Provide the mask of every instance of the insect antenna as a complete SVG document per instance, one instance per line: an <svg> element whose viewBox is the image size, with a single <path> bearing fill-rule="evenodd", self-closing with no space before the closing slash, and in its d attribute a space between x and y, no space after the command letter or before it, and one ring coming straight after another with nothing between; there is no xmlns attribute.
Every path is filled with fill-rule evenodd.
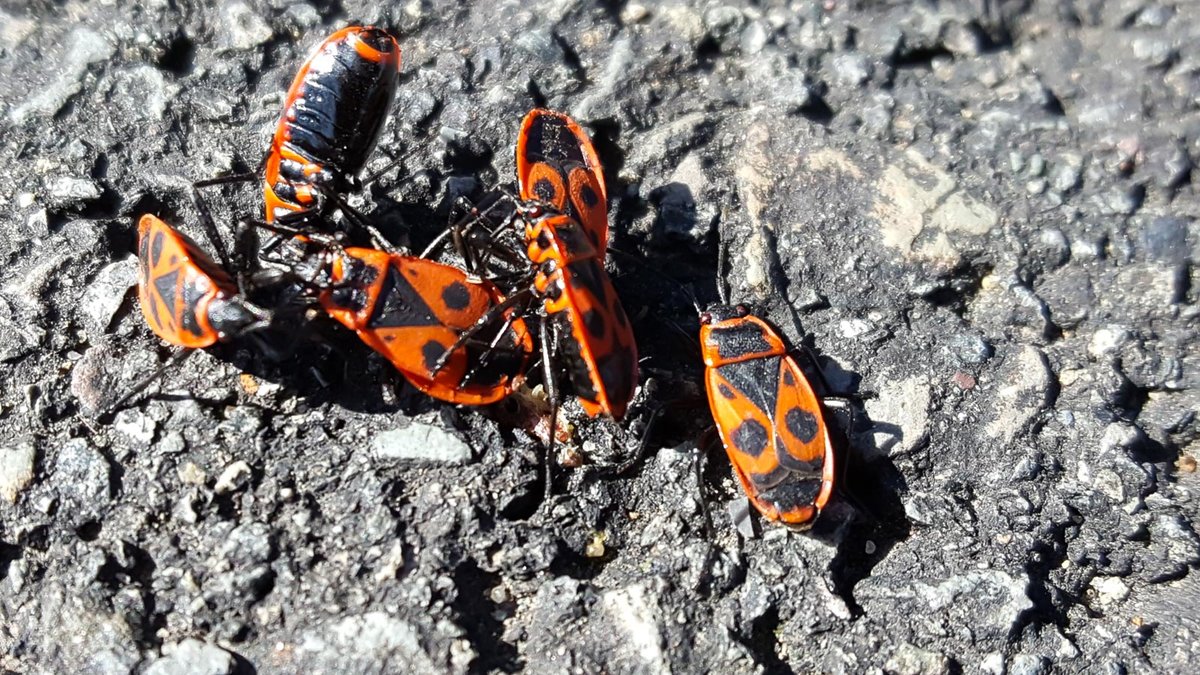
<svg viewBox="0 0 1200 675"><path fill-rule="evenodd" d="M469 236L471 232L489 220L489 216L503 205L514 205L519 203L519 199L503 188L497 188L482 196L475 204L468 207L470 201L465 197L460 196L451 206L452 223L432 241L419 256L430 259L447 241L453 239L457 242ZM509 218L502 218L499 224L487 231L489 242L496 231L510 222ZM461 208L467 212L461 217L454 220L454 211Z"/></svg>
<svg viewBox="0 0 1200 675"><path fill-rule="evenodd" d="M662 280L666 281L682 292L687 297L689 301L699 314L702 310L691 283L685 284L681 282L646 262L641 256L640 256L609 245L607 251L615 253L635 263L645 270L650 272Z"/></svg>
<svg viewBox="0 0 1200 675"><path fill-rule="evenodd" d="M727 275L728 267L728 257L729 253L727 243L720 233L720 226L718 223L718 236L717 269L716 285L719 299L722 304L730 305L730 289Z"/></svg>
<svg viewBox="0 0 1200 675"><path fill-rule="evenodd" d="M408 159L415 155L420 148L416 147L412 147L398 157L392 157L388 163L381 169L362 180L361 185L364 189L374 183L384 175L390 171L403 163Z"/></svg>

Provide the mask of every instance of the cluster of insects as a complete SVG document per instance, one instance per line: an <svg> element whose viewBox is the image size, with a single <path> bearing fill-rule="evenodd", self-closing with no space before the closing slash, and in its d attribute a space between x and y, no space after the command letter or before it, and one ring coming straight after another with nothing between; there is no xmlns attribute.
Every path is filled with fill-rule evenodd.
<svg viewBox="0 0 1200 675"><path fill-rule="evenodd" d="M401 49L390 33L374 27L348 27L327 38L304 63L289 90L269 151L257 172L199 182L197 188L240 180L261 181L266 214L251 225L272 234L269 244L257 248L258 275L232 274L182 233L153 215L143 215L138 225L139 297L144 317L155 334L186 353L268 328L297 308L322 312L351 330L418 389L434 398L457 404L486 405L502 400L524 384L527 371L540 360L541 378L552 407L549 446L554 446L561 371L585 413L622 421L638 386L638 353L631 325L605 267L608 245L608 194L600 161L587 133L567 115L544 109L529 111L521 125L516 150L517 194L497 190L451 226L421 256L395 249L346 198L363 187L360 175L382 131L398 81ZM832 496L834 456L820 401L778 331L744 307L723 301L700 312L700 340L708 399L718 432L745 492L764 517L798 528L809 527ZM267 283L288 289L276 307L251 302L252 291ZM345 245L348 232L371 240L371 247ZM456 265L436 254L453 245Z"/></svg>

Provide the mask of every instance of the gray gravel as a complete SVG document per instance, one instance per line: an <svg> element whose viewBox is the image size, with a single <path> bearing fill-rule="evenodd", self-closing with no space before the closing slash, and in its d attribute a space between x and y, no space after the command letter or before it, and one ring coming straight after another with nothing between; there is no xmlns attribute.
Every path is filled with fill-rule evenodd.
<svg viewBox="0 0 1200 675"><path fill-rule="evenodd" d="M1200 151L1200 23L1191 4L1132 0L899 3L456 3L150 2L115 1L0 10L0 354L0 673L750 672L1002 673L1191 671L1200 653L1197 514L1200 387L1200 199L1191 176ZM102 410L169 355L144 324L131 289L135 218L153 211L206 243L189 196L189 182L257 164L294 70L316 42L346 22L378 23L399 35L405 62L394 114L368 173L407 153L360 201L394 242L421 247L444 227L453 197L512 180L516 126L527 109L544 104L573 114L592 131L609 177L614 245L716 299L718 238L731 248L727 279L736 300L754 304L796 343L812 347L833 390L869 394L854 414L832 413L844 436L842 489L812 534L797 534L750 519L723 452L706 445L693 310L684 295L626 256L610 255L610 271L635 324L647 389L625 432L566 408L576 431L544 505L540 445L509 407L454 410L423 398L351 335L324 322L256 343L229 344L189 358L118 415ZM221 229L261 208L251 188L212 192ZM673 403L631 472L609 471L633 452L650 406Z"/></svg>

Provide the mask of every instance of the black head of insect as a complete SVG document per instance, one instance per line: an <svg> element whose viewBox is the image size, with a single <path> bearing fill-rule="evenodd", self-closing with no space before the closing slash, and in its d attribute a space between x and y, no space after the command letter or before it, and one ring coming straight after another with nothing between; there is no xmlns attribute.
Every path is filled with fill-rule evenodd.
<svg viewBox="0 0 1200 675"><path fill-rule="evenodd" d="M208 309L208 315L210 323L221 335L222 339L244 335L248 333L266 328L271 324L272 317L269 311L244 301L239 296L228 298L215 297L210 303Z"/></svg>
<svg viewBox="0 0 1200 675"><path fill-rule="evenodd" d="M749 308L742 304L732 305L722 303L717 303L708 306L705 310L699 313L701 325L709 325L733 319L747 317L750 313Z"/></svg>

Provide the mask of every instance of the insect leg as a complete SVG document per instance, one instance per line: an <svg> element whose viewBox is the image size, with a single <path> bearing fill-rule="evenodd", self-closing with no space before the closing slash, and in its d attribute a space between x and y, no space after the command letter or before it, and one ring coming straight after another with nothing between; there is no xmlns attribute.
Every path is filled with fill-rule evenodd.
<svg viewBox="0 0 1200 675"><path fill-rule="evenodd" d="M430 375L435 375L443 369L450 357L468 341L487 325L498 318L504 312L531 297L535 291L531 288L526 288L495 305L473 325L462 333L452 346L446 350L434 365Z"/></svg>
<svg viewBox="0 0 1200 675"><path fill-rule="evenodd" d="M193 353L195 349L185 348L176 352L154 371L139 381L125 394L107 409L103 414L110 414L118 411L135 396L164 374L169 369L181 363Z"/></svg>
<svg viewBox="0 0 1200 675"><path fill-rule="evenodd" d="M543 355L542 360L544 384L547 396L551 402L549 433L549 441L547 445L545 459L545 483L543 504L549 504L552 494L552 474L558 426L558 417L560 402L553 370L553 351L558 341L550 339L549 317L543 316L539 323L539 332Z"/></svg>
<svg viewBox="0 0 1200 675"><path fill-rule="evenodd" d="M216 252L222 266L226 269L236 269L230 265L231 258L223 240L212 216L211 210L199 190L203 182L193 183L191 191L192 199L197 211L201 226Z"/></svg>
<svg viewBox="0 0 1200 675"><path fill-rule="evenodd" d="M364 188L372 184L385 174L403 163L418 151L419 147L413 147L398 157L394 157L381 169L372 174L361 182L361 187Z"/></svg>
<svg viewBox="0 0 1200 675"><path fill-rule="evenodd" d="M463 377L461 384L465 384L471 381L474 375L482 368L486 367L491 360L492 355L499 350L499 344L508 333L517 318L515 313L508 315L500 329L488 344L475 365L471 367Z"/></svg>
<svg viewBox="0 0 1200 675"><path fill-rule="evenodd" d="M391 254L403 254L404 252L393 244L374 226L369 223L364 215L349 205L341 195L334 195L335 202L354 226L368 233L372 240L372 244L377 248Z"/></svg>
<svg viewBox="0 0 1200 675"><path fill-rule="evenodd" d="M661 404L654 409L649 418L633 455L620 464L612 470L612 474L617 475L622 475L640 461L643 456L655 426L668 406Z"/></svg>
<svg viewBox="0 0 1200 675"><path fill-rule="evenodd" d="M279 234L304 237L323 247L339 250L342 246L341 240L335 235L315 231L295 223L299 222L308 223L314 214L310 211L299 211L279 218L272 222L257 220L246 221L251 225Z"/></svg>

